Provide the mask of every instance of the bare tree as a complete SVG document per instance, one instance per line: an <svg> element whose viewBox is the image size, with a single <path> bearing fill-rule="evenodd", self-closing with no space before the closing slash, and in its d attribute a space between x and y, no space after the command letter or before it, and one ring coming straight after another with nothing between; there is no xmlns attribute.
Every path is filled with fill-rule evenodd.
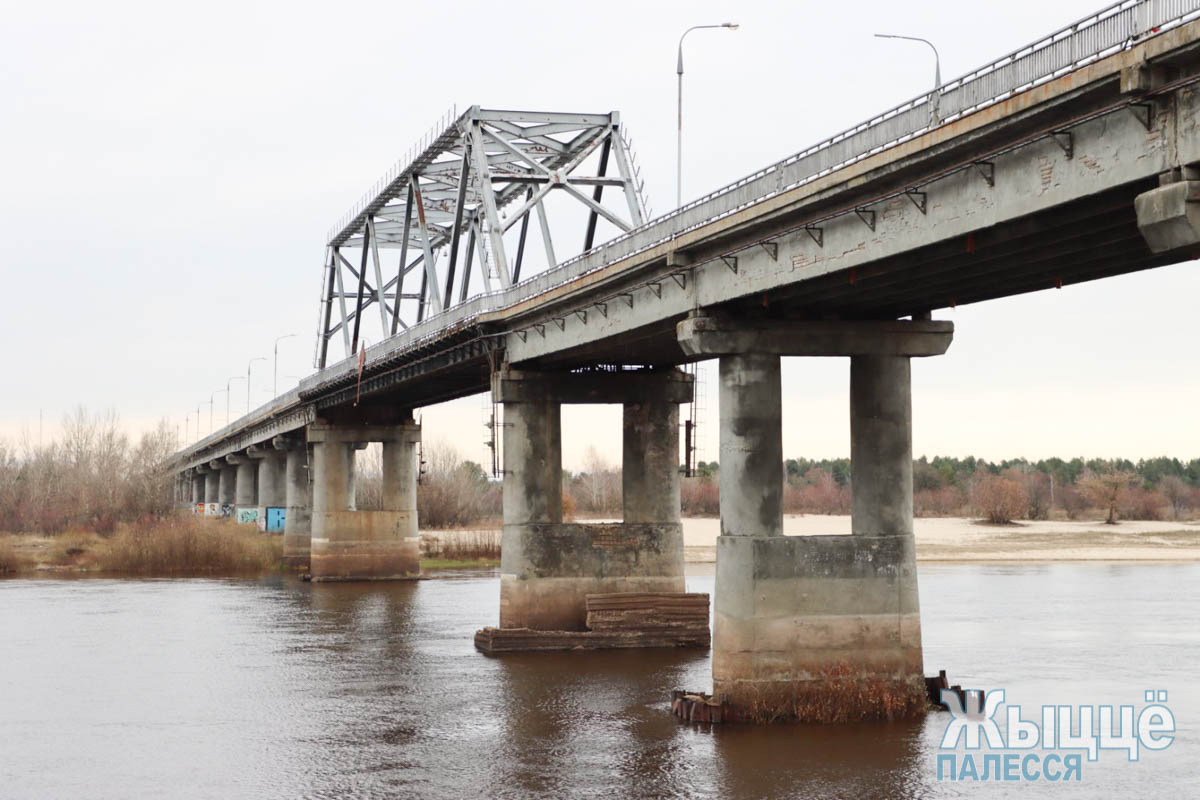
<svg viewBox="0 0 1200 800"><path fill-rule="evenodd" d="M1166 475L1158 482L1158 489L1166 499L1174 519L1179 519L1181 512L1188 510L1189 502L1192 494L1191 489L1186 482L1176 475Z"/></svg>
<svg viewBox="0 0 1200 800"><path fill-rule="evenodd" d="M1003 524L1011 522L1028 509L1028 498L1024 487L1020 481L1011 477L983 473L976 478L972 490L972 502L978 514L982 516L990 523Z"/></svg>
<svg viewBox="0 0 1200 800"><path fill-rule="evenodd" d="M1107 509L1106 524L1117 524L1118 509L1125 500L1130 488L1134 486L1138 479L1133 473L1119 470L1113 470L1106 472L1098 472L1087 470L1076 483L1078 487L1094 506Z"/></svg>

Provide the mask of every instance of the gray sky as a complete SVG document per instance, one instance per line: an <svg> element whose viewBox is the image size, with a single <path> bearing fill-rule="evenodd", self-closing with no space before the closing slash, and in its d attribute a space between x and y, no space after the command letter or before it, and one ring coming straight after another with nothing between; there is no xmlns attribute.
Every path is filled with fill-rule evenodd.
<svg viewBox="0 0 1200 800"><path fill-rule="evenodd" d="M1095 0L990 4L950 2L771 3L266 3L243 0L182 7L165 3L7 4L0 36L1 267L8 304L0 321L8 388L0 405L0 438L36 430L42 410L49 435L71 407L115 408L134 432L165 416L181 425L208 398L256 357L270 357L274 336L297 333L280 345L280 390L311 370L325 232L449 105L590 112L617 109L633 135L654 210L668 211L674 200L676 40L686 26L733 19L741 30L696 31L686 42L684 200L720 186L928 89L932 81L932 54L920 44L872 39L875 31L920 35L938 43L947 80L1099 8ZM915 452L1006 457L1200 455L1200 379L1195 346L1200 275L1194 263L942 312L958 326L950 354L914 366ZM849 454L846 361L788 360L785 365L785 455L817 457ZM619 409L574 408L564 413L565 463L576 467L589 443L611 460L619 459ZM471 458L483 458L482 400L471 398L423 411L426 440L446 439ZM716 458L715 364L710 365L702 458ZM254 364L251 406L271 397L270 360ZM233 383L232 409L245 411L245 383ZM224 422L224 395L219 395L214 420Z"/></svg>

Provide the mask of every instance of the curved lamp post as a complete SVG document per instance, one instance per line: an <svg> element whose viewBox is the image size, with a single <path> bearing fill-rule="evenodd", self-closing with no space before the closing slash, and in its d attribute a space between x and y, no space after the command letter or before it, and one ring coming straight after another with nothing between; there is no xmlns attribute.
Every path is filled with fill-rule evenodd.
<svg viewBox="0 0 1200 800"><path fill-rule="evenodd" d="M251 369L254 362L262 360L267 360L266 357L256 357L249 360L248 365L246 378L247 384L247 408L246 413L249 414L250 409L251 387Z"/></svg>
<svg viewBox="0 0 1200 800"><path fill-rule="evenodd" d="M297 334L286 334L275 339L274 346L274 358L273 381L273 398L278 396L277 388L278 370L278 346L279 342L285 339L295 337Z"/></svg>
<svg viewBox="0 0 1200 800"><path fill-rule="evenodd" d="M230 389L232 381L243 379L243 376L236 376L230 377L227 382L226 394L227 398L226 421L226 425L228 425L230 421Z"/></svg>
<svg viewBox="0 0 1200 800"><path fill-rule="evenodd" d="M934 88L931 95L932 99L930 115L932 125L940 123L940 118L938 106L940 98L940 90L942 83L940 72L940 57L936 48L929 40L922 38L902 35L882 34L876 33L875 38L894 39L912 41L923 43L932 49L935 57L935 71Z"/></svg>
<svg viewBox="0 0 1200 800"><path fill-rule="evenodd" d="M684 31L679 40L677 59L678 92L677 99L677 208L681 206L682 154L682 86L684 70L683 64L682 49L684 38L692 31L700 29L723 28L735 30L739 27L738 23L728 22L720 24L700 25L693 26Z"/></svg>

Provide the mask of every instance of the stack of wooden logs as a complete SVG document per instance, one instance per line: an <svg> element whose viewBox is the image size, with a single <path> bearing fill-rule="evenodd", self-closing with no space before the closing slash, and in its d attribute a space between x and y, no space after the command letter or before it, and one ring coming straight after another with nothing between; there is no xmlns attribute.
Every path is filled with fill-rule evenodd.
<svg viewBox="0 0 1200 800"><path fill-rule="evenodd" d="M681 593L616 593L586 595L586 623L590 631L547 631L524 628L484 628L475 634L475 646L486 653L538 650L596 649L657 647L709 647L711 641L709 625L709 596L705 594Z"/></svg>
<svg viewBox="0 0 1200 800"><path fill-rule="evenodd" d="M616 593L586 596L586 625L593 632L644 633L666 633L677 637L678 641L705 647L710 646L709 611L709 598L707 594L690 593Z"/></svg>

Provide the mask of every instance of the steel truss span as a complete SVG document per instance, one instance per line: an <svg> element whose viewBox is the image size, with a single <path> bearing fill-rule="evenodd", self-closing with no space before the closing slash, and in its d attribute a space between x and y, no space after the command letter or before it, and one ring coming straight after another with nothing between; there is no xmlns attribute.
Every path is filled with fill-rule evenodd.
<svg viewBox="0 0 1200 800"><path fill-rule="evenodd" d="M588 220L580 248L565 254L571 258L594 247L601 217L623 234L645 224L647 213L628 139L621 128L618 114L577 114L487 110L474 106L460 116L448 115L374 188L329 236L324 264L317 367L325 369L331 339L340 338L345 356L356 353L368 337L378 342L442 312L463 304L473 295L507 290L520 281L531 237L530 216L536 217L537 233L548 268L560 263L545 200L555 189L573 199L584 209ZM590 173L580 169L587 164L595 167Z"/></svg>

